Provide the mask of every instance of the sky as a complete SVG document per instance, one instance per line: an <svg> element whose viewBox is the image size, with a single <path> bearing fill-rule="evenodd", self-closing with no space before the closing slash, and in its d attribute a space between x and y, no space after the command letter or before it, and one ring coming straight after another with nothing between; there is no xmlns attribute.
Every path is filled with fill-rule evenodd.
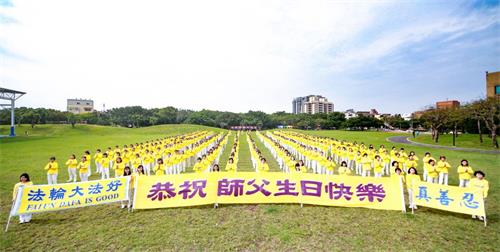
<svg viewBox="0 0 500 252"><path fill-rule="evenodd" d="M148 108L172 106L179 108L196 110L207 109L237 112L259 110L270 113L278 111L292 112L292 98L314 94L323 95L333 102L335 111L376 109L382 113L410 113L442 100L470 101L486 96L485 71L500 71L500 1L445 0L395 1L275 1L271 0L255 1L211 1L45 0L0 0L0 87L28 92L18 100L17 106L42 107L66 110L66 98L89 98L94 100L96 109L138 105Z"/></svg>

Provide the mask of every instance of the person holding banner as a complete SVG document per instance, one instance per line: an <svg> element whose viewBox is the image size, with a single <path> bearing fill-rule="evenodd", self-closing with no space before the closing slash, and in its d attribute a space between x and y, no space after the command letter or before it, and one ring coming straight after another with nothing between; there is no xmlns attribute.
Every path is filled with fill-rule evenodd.
<svg viewBox="0 0 500 252"><path fill-rule="evenodd" d="M346 176L348 176L352 174L351 170L348 166L346 161L342 161L340 166L338 170L339 175Z"/></svg>
<svg viewBox="0 0 500 252"><path fill-rule="evenodd" d="M154 169L155 169L155 175L165 175L165 166L163 162L163 159L162 158L158 158L157 160L157 164Z"/></svg>
<svg viewBox="0 0 500 252"><path fill-rule="evenodd" d="M486 208L486 199L488 195L489 187L489 182L484 178L485 176L484 172L480 171L478 171L474 172L474 178L470 180L469 187L475 188L479 191L481 192L485 206ZM479 220L483 221L484 220L484 216L479 216ZM476 215L472 215L472 218L476 219Z"/></svg>
<svg viewBox="0 0 500 252"><path fill-rule="evenodd" d="M44 169L47 170L47 176L48 184L57 184L58 169L59 167L55 157L51 157L49 160L49 162L45 167Z"/></svg>
<svg viewBox="0 0 500 252"><path fill-rule="evenodd" d="M16 183L13 190L13 203L14 201L15 203L18 192L20 186L30 186L34 184L30 181L29 175L27 173L23 173L22 175L21 173L19 180L21 182ZM19 217L20 224L27 223L31 221L32 215L31 213L26 213L28 214L20 214Z"/></svg>
<svg viewBox="0 0 500 252"><path fill-rule="evenodd" d="M459 186L462 187L468 187L471 177L472 174L474 173L472 168L469 165L468 160L465 160L465 159L461 161L460 166L458 166L457 171L459 175Z"/></svg>
<svg viewBox="0 0 500 252"><path fill-rule="evenodd" d="M76 157L73 153L65 163L68 168L68 170L69 178L67 182L72 182L70 181L76 182L77 180L76 170L78 162L76 159Z"/></svg>
<svg viewBox="0 0 500 252"><path fill-rule="evenodd" d="M82 156L81 160L77 166L77 167L79 171L80 180L83 182L86 181L88 181L88 171L90 164L89 166L89 161L87 161L86 156Z"/></svg>
<svg viewBox="0 0 500 252"><path fill-rule="evenodd" d="M451 168L451 165L446 161L446 157L444 156L440 156L440 159L437 164L437 170L439 173L439 178L438 183L441 184L448 185L448 176L449 168Z"/></svg>
<svg viewBox="0 0 500 252"><path fill-rule="evenodd" d="M121 157L119 155L116 159L115 163L113 168L115 172L115 178L121 177L123 175L124 167L125 169L125 164L123 162Z"/></svg>
<svg viewBox="0 0 500 252"><path fill-rule="evenodd" d="M130 168L128 165L124 167L123 174L124 177L129 176L130 176L129 195L134 195L130 193L132 191L133 194L133 192L134 180L134 176L132 176L132 173ZM122 209L126 207L131 207L131 202L130 199L127 203L127 201L121 201L121 207Z"/></svg>
<svg viewBox="0 0 500 252"><path fill-rule="evenodd" d="M417 209L416 203L413 202L413 189L415 184L421 181L420 176L419 176L415 167L410 167L408 170L408 174L406 177L406 183L408 194L409 205L410 209Z"/></svg>

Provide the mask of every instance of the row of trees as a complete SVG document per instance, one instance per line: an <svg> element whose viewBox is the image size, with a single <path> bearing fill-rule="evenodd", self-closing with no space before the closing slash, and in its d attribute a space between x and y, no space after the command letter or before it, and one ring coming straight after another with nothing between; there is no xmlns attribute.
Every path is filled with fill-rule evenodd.
<svg viewBox="0 0 500 252"><path fill-rule="evenodd" d="M275 128L281 125L288 125L303 129L348 129L361 130L371 128L396 128L404 130L424 128L431 130L433 140L439 142L439 135L445 132L452 132L454 141L459 131L466 133L479 133L480 141L483 141L483 134L488 134L492 139L494 145L498 148L497 136L500 128L500 99L486 99L473 102L459 108L447 109L438 109L432 108L423 113L419 119L405 120L399 115L389 116L380 120L373 117L362 116L346 119L343 113L335 112L328 114L292 114L284 112L278 112L270 114L259 111L250 111L246 113L238 113L207 110L195 111L179 109L171 107L148 109L138 106L132 106L116 108L103 112L99 112L77 115L52 109L20 107L16 109L16 124L31 124L34 128L36 124L55 123L69 123L74 126L77 122L102 125L113 125L127 127L139 127L164 124L178 124L185 123L224 128L228 128L232 126L247 125L257 126L264 129ZM10 112L6 110L0 110L0 124L10 124Z"/></svg>
<svg viewBox="0 0 500 252"><path fill-rule="evenodd" d="M425 127L431 130L432 139L437 143L439 140L440 133L447 132L451 132L453 135L453 145L455 145L455 140L459 131L470 133L478 133L480 142L483 143L483 134L486 133L491 137L494 147L499 148L497 138L500 128L500 99L492 98L486 99L478 100L457 108L440 109L432 108L423 113L420 119L423 122Z"/></svg>
<svg viewBox="0 0 500 252"><path fill-rule="evenodd" d="M77 115L67 112L60 111L52 109L20 107L16 109L16 124L31 124L33 128L36 124L59 123L66 123L74 125L77 123L84 123L102 125L113 125L127 127L139 127L166 124L178 124L185 123L203 125L224 128L228 128L232 126L249 125L260 127L264 129L275 128L281 125L287 126L288 125L303 129L334 129L345 128L362 130L368 128L379 128L384 125L382 121L372 117L366 117L362 116L353 118L347 120L343 113L336 112L328 114L294 114L283 112L277 112L272 114L268 114L260 111L250 111L246 113L238 113L207 110L195 111L178 109L171 107L148 109L138 106L123 107L116 108L103 112L97 112ZM6 110L0 110L0 124L10 124L10 111Z"/></svg>

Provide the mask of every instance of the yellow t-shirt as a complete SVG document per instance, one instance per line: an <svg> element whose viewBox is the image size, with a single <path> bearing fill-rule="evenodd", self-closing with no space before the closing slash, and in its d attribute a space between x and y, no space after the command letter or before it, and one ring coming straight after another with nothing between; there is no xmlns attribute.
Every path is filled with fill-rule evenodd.
<svg viewBox="0 0 500 252"><path fill-rule="evenodd" d="M47 170L47 174L54 175L54 174L58 174L58 169L59 167L57 162L55 160L54 162L50 162L46 165L44 169Z"/></svg>

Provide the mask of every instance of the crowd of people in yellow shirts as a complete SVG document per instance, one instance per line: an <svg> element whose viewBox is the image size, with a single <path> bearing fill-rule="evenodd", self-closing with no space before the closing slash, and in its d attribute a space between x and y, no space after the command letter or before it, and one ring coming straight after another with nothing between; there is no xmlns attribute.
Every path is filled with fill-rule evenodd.
<svg viewBox="0 0 500 252"><path fill-rule="evenodd" d="M291 131L268 131L263 133L257 131L256 135L277 161L281 170L287 173L293 172L304 173L310 172L318 174L335 175L352 175L382 177L387 176L399 176L407 186L410 200L411 197L413 184L422 180L417 170L419 159L413 150L407 153L404 148L387 150L383 144L377 149L372 145L304 134ZM85 151L79 162L73 153L66 162L69 177L68 182L77 182L77 171L81 181L87 181L91 173L91 161L94 160L96 171L101 175L101 179L110 178L110 170L114 171L114 177L130 175L153 175L178 174L186 171L186 167L191 166L194 159L193 172L219 172L219 159L228 141L229 134L198 131L196 132L140 143L125 145L121 149L117 145L113 150L110 146L104 153L98 148L92 158L90 151ZM444 155L437 159L427 152L422 159L422 172L424 181L448 185L448 176L451 166ZM457 168L460 187L473 187L482 190L484 198L488 196L489 184L483 171L474 171L470 166L468 161L464 159ZM269 166L261 151L257 147L255 141L250 134L246 133L251 155L252 165L256 172L269 172ZM224 171L237 172L241 132L238 131ZM48 164L44 168L47 172L47 178L48 184L57 184L59 165L55 157L51 157ZM19 182L14 189L14 195L19 185L30 185L29 174L22 174ZM410 208L417 207L410 201ZM28 221L26 216L24 222Z"/></svg>
<svg viewBox="0 0 500 252"><path fill-rule="evenodd" d="M382 144L378 150L372 145L367 146L361 143L338 140L330 138L307 135L291 131L273 131L265 135L258 133L259 137L265 144L277 160L282 170L286 172L294 171L303 173L310 172L321 174L355 175L380 177L385 176L399 176L407 186L410 195L414 183L421 180L417 170L419 159L413 151L406 153L404 147L398 150L394 147L389 151ZM422 159L423 165L423 180L427 182L448 185L448 176L451 166L444 155L436 159L428 151ZM457 168L460 187L473 187L482 191L484 199L488 196L489 184L483 171L474 171L465 158ZM337 164L341 164L336 173L334 170ZM410 208L416 208L414 204L410 201Z"/></svg>

